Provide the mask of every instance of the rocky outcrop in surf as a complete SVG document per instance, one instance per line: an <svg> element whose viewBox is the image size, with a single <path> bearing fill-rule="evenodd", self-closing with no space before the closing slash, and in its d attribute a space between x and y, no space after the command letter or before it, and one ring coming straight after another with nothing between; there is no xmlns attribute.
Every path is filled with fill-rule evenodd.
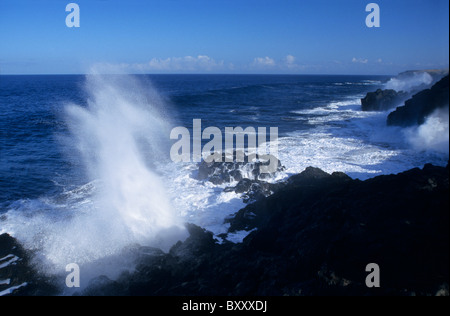
<svg viewBox="0 0 450 316"><path fill-rule="evenodd" d="M430 88L445 76L448 76L448 69L437 69L433 70L415 70L403 72L401 73L384 84L384 89L378 89L374 92L368 92L365 97L361 99L361 109L364 111L385 111L390 110L402 105L407 100L419 92Z"/></svg>
<svg viewBox="0 0 450 316"><path fill-rule="evenodd" d="M397 106L406 100L410 95L409 93L402 91L398 92L392 89L379 89L374 92L369 92L365 97L361 99L362 111L385 111L393 108Z"/></svg>
<svg viewBox="0 0 450 316"><path fill-rule="evenodd" d="M449 105L449 76L447 75L429 89L424 90L416 94L410 99L406 101L404 105L399 107L388 116L387 120L387 124L393 126L400 126L404 127L423 124L428 116L432 114L436 109L443 108Z"/></svg>
<svg viewBox="0 0 450 316"><path fill-rule="evenodd" d="M285 186L284 182L271 183L264 181L259 180L241 179L236 186L232 186L224 189L225 192L234 192L238 194L241 194L241 198L247 203L258 200L262 198L267 197L273 194L281 189Z"/></svg>
<svg viewBox="0 0 450 316"><path fill-rule="evenodd" d="M242 230L253 230L241 243L236 244L226 241L219 242L212 233L192 224L186 225L190 236L183 242L177 242L167 254L158 249L138 246L133 252L137 255L135 271L125 272L114 281L103 275L94 279L76 295L134 295L169 296L203 295L207 296L230 295L240 296L273 295L448 295L449 273L449 168L427 165L421 169L417 168L395 175L383 175L365 181L355 180L342 173L329 174L319 169L311 167L287 180L284 187L272 195L247 206L226 221L229 225L228 234ZM366 265L374 262L380 267L381 288L366 287ZM2 256L21 246L11 237L3 235L1 240ZM32 269L23 261L23 269L1 276L12 279L15 274L25 275ZM13 295L36 294L31 287L24 287L19 291L13 291ZM22 257L27 254L16 253Z"/></svg>
<svg viewBox="0 0 450 316"><path fill-rule="evenodd" d="M262 173L262 167L270 164L270 159L275 159L275 157L268 155L262 157L255 155L254 159L246 153L243 153L244 161L240 162L236 159L237 151L233 151L233 161L229 162L225 161L225 154L222 154L222 162L208 162L204 160L199 164L198 172L196 178L199 180L208 181L216 185L229 184L239 182L234 186L230 186L224 189L225 192L233 192L240 194L245 203L258 200L258 199L269 196L283 187L283 183L271 183L267 181L272 179L280 172L285 170L280 161L276 160L278 165L275 172L269 173Z"/></svg>
<svg viewBox="0 0 450 316"><path fill-rule="evenodd" d="M229 162L225 159L227 158L225 153L221 153L221 158L219 162L214 161L208 162L204 160L199 164L198 175L195 177L199 180L205 180L217 185L228 183L235 181L241 181L242 179L259 180L271 179L276 173L285 170L280 161L271 155L267 155L261 156L255 153L254 157L243 152L239 153L235 150L233 152L232 161ZM268 166L271 160L277 161L277 167L274 173L262 173L262 166ZM238 154L242 154L243 161L239 161Z"/></svg>
<svg viewBox="0 0 450 316"><path fill-rule="evenodd" d="M412 295L448 295L449 266L449 168L427 165L422 169L413 169L397 175L380 176L366 181L353 180L342 173L328 174L319 169L309 168L302 173L291 178L284 189L241 210L229 220L230 231L254 229L240 245L227 242L218 243L210 232L194 225L187 225L190 235L186 241L177 243L168 254L156 253L141 256L135 273L127 274L115 281L103 277L83 294L134 295ZM365 269L369 263L377 263L381 271L381 288L368 288L364 282L368 274Z"/></svg>

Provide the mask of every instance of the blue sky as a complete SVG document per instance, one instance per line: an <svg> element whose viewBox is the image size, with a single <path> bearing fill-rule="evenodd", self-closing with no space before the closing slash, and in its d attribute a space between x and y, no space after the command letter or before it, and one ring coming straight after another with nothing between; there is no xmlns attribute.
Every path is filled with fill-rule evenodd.
<svg viewBox="0 0 450 316"><path fill-rule="evenodd" d="M0 74L20 74L85 73L94 65L106 72L153 73L239 73L296 74L392 74L411 69L448 68L449 50L449 0L316 0L312 1L296 0L115 0L0 0ZM366 15L365 6L374 1L380 6L381 28L368 28L365 23ZM72 1L80 6L80 28L68 28L65 23L66 15L65 7Z"/></svg>

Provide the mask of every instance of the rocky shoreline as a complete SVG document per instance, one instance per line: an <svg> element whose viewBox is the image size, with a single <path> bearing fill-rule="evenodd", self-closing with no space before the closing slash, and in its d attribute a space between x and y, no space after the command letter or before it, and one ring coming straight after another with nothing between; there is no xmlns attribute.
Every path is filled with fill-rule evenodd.
<svg viewBox="0 0 450 316"><path fill-rule="evenodd" d="M227 220L230 225L229 233L242 230L253 230L241 243L220 242L209 232L191 223L186 226L190 235L184 242L178 242L167 254L157 249L142 247L135 248L138 258L135 272L126 272L115 281L102 276L93 280L79 295L171 295L175 296L218 295L395 295L448 295L449 273L449 168L427 165L421 169L417 168L395 175L379 176L365 181L355 180L342 173L328 174L317 168L308 168L303 172L288 179L279 190L269 196L259 198ZM28 255L14 239L7 235L0 235L0 258L5 262L11 253L20 258L15 265L10 264L0 270L0 280L9 280L9 287L26 281L28 285L15 290L12 295L54 295L56 290L49 279L42 279L29 263ZM381 288L369 288L365 286L366 266L370 263L378 263L381 271ZM0 284L0 291L8 286Z"/></svg>
<svg viewBox="0 0 450 316"><path fill-rule="evenodd" d="M225 221L229 228L227 233L216 237L212 233L192 224L185 224L190 236L185 241L176 243L167 254L159 249L136 245L124 251L124 256L135 258L136 268L131 272L124 272L119 278L112 280L105 276L96 277L74 295L222 296L373 295L449 295L449 167L427 165L394 175L383 175L363 181L353 179L343 173L329 174L312 166L285 181L273 183L277 172L285 170L280 161L274 174L263 174L260 168L269 162L262 157L251 160L244 154L244 162L202 162L193 177L198 180L226 186L224 191L238 193L247 205ZM379 90L369 93L361 100L364 111L386 111L402 102L387 118L388 125L408 126L422 123L436 109L448 106L448 75L442 78L443 72L430 72L435 82L420 92L409 93L392 90ZM60 276L47 277L32 264L34 254L27 251L11 236L4 234L0 236L0 295L58 295L62 293ZM367 273L365 267L374 262L380 267L381 288L368 288L365 283ZM243 242L237 244L227 241L228 235L240 231L250 232ZM415 73L405 73L398 76L410 76Z"/></svg>
<svg viewBox="0 0 450 316"><path fill-rule="evenodd" d="M378 89L373 92L368 92L365 97L361 99L361 107L362 111L390 111L386 121L388 126L393 126L408 127L416 125L422 125L426 120L435 111L449 106L449 75L448 70L441 70L410 71L399 74L397 78L402 79L410 77L416 74L425 73L429 75L433 79L429 85L422 84L414 87L409 91L398 91L391 89Z"/></svg>
<svg viewBox="0 0 450 316"><path fill-rule="evenodd" d="M429 116L435 111L443 108L449 105L449 76L447 75L429 89L426 89L416 94L410 99L405 102L403 106L397 107L396 110L390 113L387 119L387 124L390 125L400 126L404 127L423 124L428 116Z"/></svg>
<svg viewBox="0 0 450 316"><path fill-rule="evenodd" d="M220 162L213 161L211 162L202 161L199 165L198 172L195 177L197 180L210 182L216 185L229 184L237 182L236 186L229 186L224 189L225 192L233 192L240 194L245 203L253 202L261 198L269 196L283 187L283 182L273 183L266 181L274 178L278 173L286 169L277 158L278 163L276 171L272 173L261 173L261 167L269 165L270 159L276 159L272 156L265 156L263 161L256 153L253 158L242 151L241 153L244 158L242 162L237 162L236 158L237 152L233 151L233 161L228 163L225 159L225 153L222 153L222 158Z"/></svg>

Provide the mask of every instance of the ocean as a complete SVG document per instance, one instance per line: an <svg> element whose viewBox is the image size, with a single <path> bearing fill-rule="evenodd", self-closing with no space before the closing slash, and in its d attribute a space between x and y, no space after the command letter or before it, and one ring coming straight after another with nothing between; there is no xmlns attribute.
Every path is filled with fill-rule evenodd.
<svg viewBox="0 0 450 316"><path fill-rule="evenodd" d="M37 76L0 76L0 234L9 233L35 254L36 263L46 275L61 273L67 264L72 263L88 266L118 255L126 247L135 243L159 247L166 250L185 234L183 224L188 221L213 232L219 242L225 241L219 235L228 231L224 220L246 205L238 194L223 190L232 183L218 185L196 179L198 164L194 162L172 162L169 151L176 140L170 139L170 131L175 127L184 127L191 132L194 119L201 119L203 128L216 127L223 131L227 127L278 127L278 159L285 168L269 181L282 181L310 166L318 167L329 173L339 171L362 180L385 174L397 173L429 163L445 167L448 161L448 134L446 151L428 139L428 133L416 127L405 129L385 125L388 112L362 112L360 99L369 92L393 83L391 76L225 75L53 75ZM117 275L128 263L120 262L121 270L115 265L101 268L104 274ZM228 233L227 241L239 243L249 232Z"/></svg>

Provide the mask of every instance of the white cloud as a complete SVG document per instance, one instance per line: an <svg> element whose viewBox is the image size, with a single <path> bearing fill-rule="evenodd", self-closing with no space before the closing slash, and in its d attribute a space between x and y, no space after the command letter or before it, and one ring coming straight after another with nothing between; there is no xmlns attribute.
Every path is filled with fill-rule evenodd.
<svg viewBox="0 0 450 316"><path fill-rule="evenodd" d="M251 73L255 72L270 73L295 73L307 71L309 69L315 69L316 66L310 65L298 64L296 56L289 54L278 60L268 57L256 57L248 64L240 64L236 65L230 62L226 62L222 60L218 61L211 57L206 55L159 58L151 58L149 61L141 63L122 63L112 64L102 63L96 65L99 73L166 73L170 74L183 73L234 73L247 72Z"/></svg>
<svg viewBox="0 0 450 316"><path fill-rule="evenodd" d="M157 58L153 58L149 61L144 63L140 63L102 64L97 64L97 68L104 72L113 73L147 72L149 73L153 72L158 73L189 73L222 71L232 69L233 65L232 64L226 65L223 60L217 61L206 55L199 55L195 57L191 56L179 57Z"/></svg>
<svg viewBox="0 0 450 316"><path fill-rule="evenodd" d="M300 65L296 63L296 57L292 55L288 54L284 59L284 64L282 68L286 69L289 71L299 71L304 70L306 66L300 66Z"/></svg>
<svg viewBox="0 0 450 316"><path fill-rule="evenodd" d="M352 62L355 63L359 63L366 64L368 63L368 59L360 58L353 57Z"/></svg>
<svg viewBox="0 0 450 316"><path fill-rule="evenodd" d="M275 62L274 59L271 58L266 56L267 57L259 57L255 58L253 64L257 66L275 66Z"/></svg>
<svg viewBox="0 0 450 316"><path fill-rule="evenodd" d="M293 65L294 64L296 59L295 56L291 55L287 55L286 58L286 64L291 65Z"/></svg>
<svg viewBox="0 0 450 316"><path fill-rule="evenodd" d="M208 72L216 70L224 69L225 67L224 61L216 61L212 58L208 56L204 55L198 55L197 57L189 56L182 57L156 58L151 59L148 63L140 64L135 64L131 65L141 70L146 71L166 71L171 72L178 71L183 72L200 71L204 71Z"/></svg>
<svg viewBox="0 0 450 316"><path fill-rule="evenodd" d="M251 71L269 71L272 73L296 73L300 71L305 71L310 65L302 65L297 63L297 58L293 55L289 54L284 57L278 60L276 60L268 56L264 57L260 57L254 58L253 63L249 64L247 69Z"/></svg>

